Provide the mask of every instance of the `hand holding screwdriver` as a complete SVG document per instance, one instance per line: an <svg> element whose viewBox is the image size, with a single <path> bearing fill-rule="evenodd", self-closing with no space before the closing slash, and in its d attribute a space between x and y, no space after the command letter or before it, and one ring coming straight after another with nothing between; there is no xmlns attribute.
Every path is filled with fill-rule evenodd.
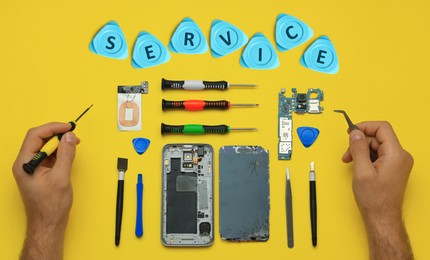
<svg viewBox="0 0 430 260"><path fill-rule="evenodd" d="M207 109L213 109L226 110L230 108L231 107L245 107L258 106L258 104L232 104L228 101L224 100L215 101L197 100L172 101L167 101L169 100L162 99L162 108L163 110L170 109L184 109L188 111L199 111Z"/></svg>
<svg viewBox="0 0 430 260"><path fill-rule="evenodd" d="M57 136L50 139L40 150L28 163L23 164L23 168L25 172L29 174L33 174L35 169L37 168L42 161L54 152L57 148L63 135L64 134L58 134ZM76 127L76 122L94 105L92 105L86 109L75 121L71 121L68 123L72 126L71 127L69 131L73 131Z"/></svg>

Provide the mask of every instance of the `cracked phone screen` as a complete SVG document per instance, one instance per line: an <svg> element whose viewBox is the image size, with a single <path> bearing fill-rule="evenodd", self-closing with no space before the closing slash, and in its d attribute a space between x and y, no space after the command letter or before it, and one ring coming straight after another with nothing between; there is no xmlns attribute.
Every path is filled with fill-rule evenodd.
<svg viewBox="0 0 430 260"><path fill-rule="evenodd" d="M220 220L220 235L223 240L238 241L267 241L269 237L269 216L270 204L269 181L269 156L268 151L259 146L222 146L219 152L219 188L220 204L219 208Z"/></svg>

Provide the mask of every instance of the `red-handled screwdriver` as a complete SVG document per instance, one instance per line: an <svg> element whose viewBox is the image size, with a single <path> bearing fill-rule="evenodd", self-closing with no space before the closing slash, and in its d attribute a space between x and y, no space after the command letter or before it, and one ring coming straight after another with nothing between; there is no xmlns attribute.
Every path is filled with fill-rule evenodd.
<svg viewBox="0 0 430 260"><path fill-rule="evenodd" d="M228 101L224 100L215 101L197 100L172 101L164 100L163 98L162 103L162 110L171 109L182 109L190 111L199 111L207 109L214 109L225 110L231 107L253 107L260 106L257 104L233 104Z"/></svg>

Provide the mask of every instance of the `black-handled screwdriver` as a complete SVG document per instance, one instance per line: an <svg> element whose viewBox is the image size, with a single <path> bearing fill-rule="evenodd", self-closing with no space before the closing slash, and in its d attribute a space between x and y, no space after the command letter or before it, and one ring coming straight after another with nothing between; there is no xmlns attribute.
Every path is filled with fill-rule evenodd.
<svg viewBox="0 0 430 260"><path fill-rule="evenodd" d="M169 133L174 134L188 134L192 135L205 134L226 134L232 131L255 131L259 129L255 128L230 128L230 126L224 125L203 125L197 124L175 125L168 125L161 123L161 134L165 134Z"/></svg>
<svg viewBox="0 0 430 260"><path fill-rule="evenodd" d="M233 104L226 100L211 101L201 100L191 100L175 101L171 101L162 99L162 110L173 109L183 109L189 111L199 111L209 109L213 109L226 110L232 107L251 107L260 106L257 104Z"/></svg>
<svg viewBox="0 0 430 260"><path fill-rule="evenodd" d="M64 134L58 134L57 136L50 139L31 160L27 163L23 164L23 168L25 172L29 174L33 174L35 170L43 160L53 153L57 148L63 135ZM68 122L71 126L71 129L68 131L73 131L76 127L76 125L77 121L94 105L89 106L84 112L80 114L76 120Z"/></svg>
<svg viewBox="0 0 430 260"><path fill-rule="evenodd" d="M161 84L162 90L169 89L174 89L197 90L211 89L222 90L226 90L232 86L245 87L254 87L257 85L255 84L231 84L226 81L213 81L191 80L169 80L162 78L162 82Z"/></svg>

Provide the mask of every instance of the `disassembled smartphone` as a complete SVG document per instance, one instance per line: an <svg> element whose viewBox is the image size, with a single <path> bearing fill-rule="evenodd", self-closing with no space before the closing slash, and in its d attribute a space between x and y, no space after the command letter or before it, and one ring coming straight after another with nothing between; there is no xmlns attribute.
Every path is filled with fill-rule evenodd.
<svg viewBox="0 0 430 260"><path fill-rule="evenodd" d="M213 218L213 196L213 148L208 144L168 144L163 147L162 170L162 230L161 235L162 243L166 246L210 246L213 242Z"/></svg>
<svg viewBox="0 0 430 260"><path fill-rule="evenodd" d="M303 114L307 113L312 114L317 114L322 113L323 109L320 105L320 102L325 98L322 90L318 88L318 89L309 88L307 93L297 93L296 88L292 88L293 95L290 99L285 96L286 89L282 88L279 94L278 107L278 137L279 141L278 152L278 160L290 160L292 155L292 113L293 111L298 114ZM316 94L316 96L312 98L312 94Z"/></svg>
<svg viewBox="0 0 430 260"><path fill-rule="evenodd" d="M222 146L219 151L219 201L220 235L223 240L234 241L259 241L263 242L269 240L269 220L270 202L269 179L269 152L260 146Z"/></svg>

